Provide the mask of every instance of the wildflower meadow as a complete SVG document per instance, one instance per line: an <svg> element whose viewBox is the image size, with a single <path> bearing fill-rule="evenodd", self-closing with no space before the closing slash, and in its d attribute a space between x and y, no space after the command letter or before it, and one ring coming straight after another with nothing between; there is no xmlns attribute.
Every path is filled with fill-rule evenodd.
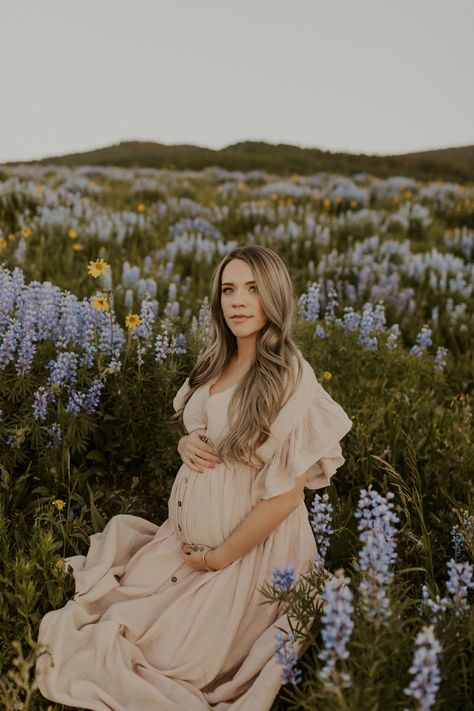
<svg viewBox="0 0 474 711"><path fill-rule="evenodd" d="M35 685L34 663L41 650L35 641L40 619L47 611L64 606L74 593L74 580L63 559L87 551L90 534L102 531L109 518L123 512L161 523L168 517L168 493L181 461L175 445L183 432L172 420L172 399L208 340L209 326L207 290L215 262L239 244L254 242L277 250L288 265L299 298L294 337L322 384L351 417L354 425L342 444L345 461L326 490L304 493L318 549L313 572L297 579L289 561L262 590L266 602L285 601L293 630L275 636L275 658L281 666L282 686L272 710L474 710L474 450L472 408L474 355L474 186L397 176L381 179L365 173L276 176L261 170L242 172L215 167L199 170L92 167L69 168L52 165L4 165L0 174L0 709L63 709L42 699Z"/></svg>

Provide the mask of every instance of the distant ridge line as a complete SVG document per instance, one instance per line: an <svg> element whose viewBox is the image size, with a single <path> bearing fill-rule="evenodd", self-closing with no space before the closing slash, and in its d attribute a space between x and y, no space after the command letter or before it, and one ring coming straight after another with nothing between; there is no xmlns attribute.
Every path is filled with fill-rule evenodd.
<svg viewBox="0 0 474 711"><path fill-rule="evenodd" d="M3 162L1 166L41 164L67 165L71 167L84 165L99 166L169 168L198 170L212 166L218 166L228 170L238 170L242 171L261 170L282 175L300 174L307 175L325 171L349 176L357 172L369 173L382 178L394 175L403 175L421 180L434 179L464 183L474 181L474 145L420 151L396 155L373 155L326 151L316 148L304 148L288 144L273 144L262 141L246 141L233 144L220 149L215 149L185 144L169 145L147 141L123 141L101 148L58 156L51 156L36 160Z"/></svg>

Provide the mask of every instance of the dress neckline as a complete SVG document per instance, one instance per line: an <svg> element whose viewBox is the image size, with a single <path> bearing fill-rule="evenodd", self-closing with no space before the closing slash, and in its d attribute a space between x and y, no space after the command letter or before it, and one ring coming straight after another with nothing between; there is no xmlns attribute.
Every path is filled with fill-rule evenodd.
<svg viewBox="0 0 474 711"><path fill-rule="evenodd" d="M209 392L210 388L216 382L218 378L214 379L210 384L208 382L206 390L208 398L209 399L213 397L224 393L235 388L239 383L237 383L223 390L216 392L212 394Z"/></svg>

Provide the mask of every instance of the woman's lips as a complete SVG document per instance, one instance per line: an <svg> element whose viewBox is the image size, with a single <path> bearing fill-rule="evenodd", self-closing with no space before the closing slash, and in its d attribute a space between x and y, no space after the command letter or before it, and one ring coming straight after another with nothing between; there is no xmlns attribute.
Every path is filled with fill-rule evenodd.
<svg viewBox="0 0 474 711"><path fill-rule="evenodd" d="M237 323L239 323L251 317L245 316L241 316L243 317L231 317L231 320Z"/></svg>

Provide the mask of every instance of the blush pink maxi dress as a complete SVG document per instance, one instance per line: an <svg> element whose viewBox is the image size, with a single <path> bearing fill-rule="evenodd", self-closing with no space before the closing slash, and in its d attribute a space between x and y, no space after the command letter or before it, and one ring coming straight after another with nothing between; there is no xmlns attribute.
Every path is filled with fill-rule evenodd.
<svg viewBox="0 0 474 711"><path fill-rule="evenodd" d="M273 569L292 565L298 574L310 572L317 548L304 499L262 543L222 570L209 572L193 570L180 556L182 542L202 543L214 547L221 544L259 501L293 489L295 477L307 472L306 486L314 490L328 485L331 476L344 462L339 441L350 429L353 422L318 382L310 364L303 358L304 371L301 384L274 422L269 440L257 451L264 465L229 467L223 462L198 474L183 463L177 473L169 499L169 516L160 526L135 515L119 514L110 519L102 532L91 535L88 553L64 559L75 577L76 592L64 607L48 612L41 620L37 641L48 646L55 665L51 666L48 653L37 658L36 667L39 690L46 699L74 707L107 711L269 711L281 687L281 668L273 656L275 639L279 627L290 631L284 603L264 603L259 587L272 580ZM188 432L205 427L211 444L218 443L226 430L228 405L236 385L211 395L208 390L217 377L195 390L182 415ZM172 402L176 411L190 388L186 379Z"/></svg>

